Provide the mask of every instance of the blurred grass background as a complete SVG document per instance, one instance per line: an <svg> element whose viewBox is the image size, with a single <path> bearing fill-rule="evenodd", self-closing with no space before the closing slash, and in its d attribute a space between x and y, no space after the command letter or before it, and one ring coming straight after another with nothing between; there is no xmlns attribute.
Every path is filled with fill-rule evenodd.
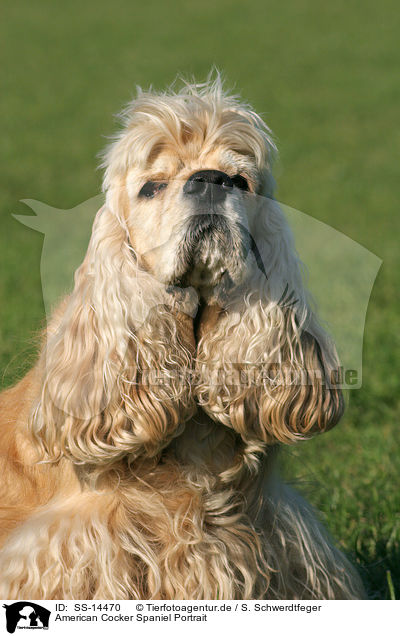
<svg viewBox="0 0 400 636"><path fill-rule="evenodd" d="M325 436L285 451L284 471L318 508L339 545L356 561L372 598L400 598L399 381L399 241L400 215L398 211L399 191L399 11L395 0L339 0L333 4L312 0L254 0L250 3L224 0L192 0L131 2L126 0L56 3L50 0L3 2L0 29L2 47L0 120L2 125L0 187L1 236L0 241L0 365L4 387L21 375L34 359L32 340L44 317L39 268L43 236L15 222L10 213L30 213L19 199L34 198L59 208L70 208L98 193L100 180L96 157L114 127L112 117L134 94L136 84L164 88L180 72L203 80L214 63L225 72L227 79L266 119L278 138L281 159L278 168L278 199L340 230L383 259L368 309L364 346L363 389L351 392L347 413L341 425Z"/></svg>

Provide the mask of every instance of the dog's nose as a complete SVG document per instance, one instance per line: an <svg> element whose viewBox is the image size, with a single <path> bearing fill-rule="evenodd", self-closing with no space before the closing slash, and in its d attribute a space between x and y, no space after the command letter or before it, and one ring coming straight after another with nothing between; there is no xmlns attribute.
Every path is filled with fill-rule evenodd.
<svg viewBox="0 0 400 636"><path fill-rule="evenodd" d="M233 188L233 182L229 175L219 170L202 170L191 175L184 186L183 190L184 194L195 196L203 201L206 200L209 204L216 203L222 203L225 199L227 192Z"/></svg>

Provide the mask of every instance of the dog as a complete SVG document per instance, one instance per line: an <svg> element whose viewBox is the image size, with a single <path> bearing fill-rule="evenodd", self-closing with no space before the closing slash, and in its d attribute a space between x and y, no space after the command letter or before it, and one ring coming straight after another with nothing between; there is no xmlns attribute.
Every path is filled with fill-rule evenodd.
<svg viewBox="0 0 400 636"><path fill-rule="evenodd" d="M105 203L96 216L86 256L75 276L74 289L54 313L46 331L37 365L16 385L0 395L0 457L2 480L0 520L0 597L14 599L350 599L363 597L362 583L354 567L333 544L308 504L276 476L278 446L303 440L334 427L343 413L343 396L332 378L339 364L334 346L319 324L302 281L301 267L285 217L273 196L272 164L276 150L271 133L259 115L224 87L219 75L203 84L184 83L181 89L161 93L140 91L122 114L122 127L103 156Z"/></svg>

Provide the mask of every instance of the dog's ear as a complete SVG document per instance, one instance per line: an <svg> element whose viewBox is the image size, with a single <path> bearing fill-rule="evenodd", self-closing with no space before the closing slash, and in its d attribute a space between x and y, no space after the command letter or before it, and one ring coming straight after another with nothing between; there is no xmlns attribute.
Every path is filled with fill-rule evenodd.
<svg viewBox="0 0 400 636"><path fill-rule="evenodd" d="M337 423L343 412L343 396L336 383L339 364L334 345L319 325L311 309L303 284L298 260L291 235L282 212L274 202L270 202L267 210L263 210L264 218L259 217L255 232L258 254L254 259L253 275L242 288L237 290L224 306L205 315L197 356L197 377L201 379L196 388L198 401L211 417L236 430L246 442L268 444L279 442L290 443L329 429ZM260 269L260 257L264 265Z"/></svg>
<svg viewBox="0 0 400 636"><path fill-rule="evenodd" d="M192 320L158 282L138 267L119 218L105 206L98 212L85 260L76 274L74 291L56 314L47 334L47 343L42 355L43 385L39 404L33 420L33 429L47 456L54 459L63 455L84 466L106 466L123 457L154 456L166 445L193 411L195 405L190 395L188 379L181 370L190 369L194 347Z"/></svg>
<svg viewBox="0 0 400 636"><path fill-rule="evenodd" d="M283 343L279 363L271 364L267 380L261 379L257 397L259 406L258 423L258 433L261 437L265 430L265 441L276 440L285 443L294 442L328 430L337 424L343 413L344 403L342 392L336 384L338 380L337 373L339 364L333 343L321 331L318 337L305 330L296 333L292 333L293 316L286 318L287 330L287 344Z"/></svg>

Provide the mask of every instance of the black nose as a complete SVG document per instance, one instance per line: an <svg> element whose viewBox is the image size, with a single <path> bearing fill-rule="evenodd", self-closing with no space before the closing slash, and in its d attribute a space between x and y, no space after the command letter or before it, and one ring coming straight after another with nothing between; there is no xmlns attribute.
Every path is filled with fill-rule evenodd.
<svg viewBox="0 0 400 636"><path fill-rule="evenodd" d="M201 201L207 201L208 204L221 203L225 200L226 195L233 186L233 182L229 175L219 170L202 170L191 175L184 186L183 190L184 194L197 196Z"/></svg>

